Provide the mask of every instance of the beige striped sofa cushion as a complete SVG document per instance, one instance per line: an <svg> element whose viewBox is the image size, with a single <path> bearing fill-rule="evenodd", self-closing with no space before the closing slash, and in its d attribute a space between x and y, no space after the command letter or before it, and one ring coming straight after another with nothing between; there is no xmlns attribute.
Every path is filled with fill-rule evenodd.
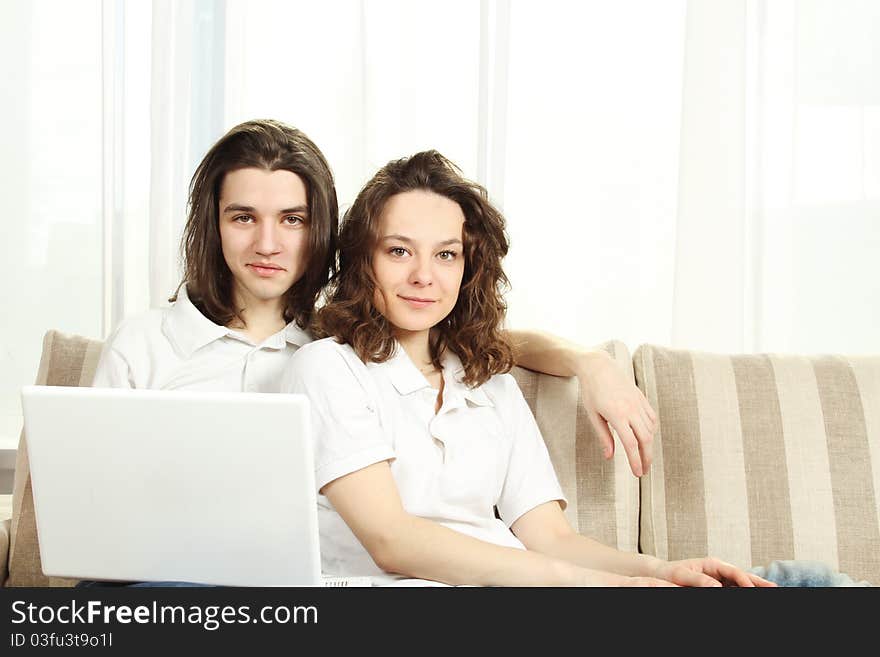
<svg viewBox="0 0 880 657"><path fill-rule="evenodd" d="M42 572L36 528L31 482L24 431L22 431L17 456L13 493L13 505L7 586L71 586L78 581L45 576ZM48 331L44 337L42 354L36 381L36 385L87 386L91 384L100 354L102 342L55 331Z"/></svg>
<svg viewBox="0 0 880 657"><path fill-rule="evenodd" d="M568 503L565 513L574 528L580 533L622 550L636 552L638 543L639 480L632 475L623 448L615 449L613 460L607 461L602 456L601 445L584 410L577 379L550 376L515 367L512 373L520 386L540 428ZM632 378L632 363L628 349L622 342L612 341L599 346L613 357L628 377Z"/></svg>
<svg viewBox="0 0 880 657"><path fill-rule="evenodd" d="M651 472L642 478L641 549L669 560L710 554L744 567L764 564L774 559L807 559L824 561L856 578L880 585L880 521L878 517L878 492L880 488L880 357L745 355L720 355L643 345L633 354L636 381L660 416Z"/></svg>

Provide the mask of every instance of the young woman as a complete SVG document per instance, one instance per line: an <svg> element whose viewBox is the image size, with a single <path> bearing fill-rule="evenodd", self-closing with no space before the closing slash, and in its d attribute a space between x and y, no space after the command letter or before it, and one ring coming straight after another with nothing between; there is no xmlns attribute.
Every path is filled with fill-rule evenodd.
<svg viewBox="0 0 880 657"><path fill-rule="evenodd" d="M281 390L307 394L312 403L323 569L327 575L370 575L376 583L397 583L406 578L455 585L623 585L768 586L772 583L711 557L670 563L650 556L620 552L573 532L562 512L566 503L533 416L509 371L514 363L512 347L500 328L504 313L502 260L508 249L503 220L481 187L464 179L456 167L434 150L387 164L368 182L345 217L340 237L340 265L326 305L317 313L318 327L328 337L301 348L290 361Z"/></svg>

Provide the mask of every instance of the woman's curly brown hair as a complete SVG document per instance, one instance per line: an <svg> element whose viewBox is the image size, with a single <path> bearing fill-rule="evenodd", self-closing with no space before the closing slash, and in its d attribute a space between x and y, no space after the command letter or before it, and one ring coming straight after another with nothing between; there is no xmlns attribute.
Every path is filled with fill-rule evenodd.
<svg viewBox="0 0 880 657"><path fill-rule="evenodd" d="M440 368L440 358L447 347L459 357L464 367L464 384L474 387L486 382L493 375L509 371L514 363L512 347L500 329L507 308L502 294L510 284L501 266L508 249L504 218L491 204L483 187L464 178L457 166L433 149L388 163L365 185L344 217L339 238L339 268L328 289L328 302L317 313L315 331L318 336L335 336L339 341L350 345L364 362L385 362L394 354L395 344L392 326L374 306L375 281L372 268L372 256L379 239L380 217L388 200L397 194L415 190L426 190L450 199L459 205L465 217L463 232L465 267L458 299L451 313L430 331L430 354L434 365Z"/></svg>

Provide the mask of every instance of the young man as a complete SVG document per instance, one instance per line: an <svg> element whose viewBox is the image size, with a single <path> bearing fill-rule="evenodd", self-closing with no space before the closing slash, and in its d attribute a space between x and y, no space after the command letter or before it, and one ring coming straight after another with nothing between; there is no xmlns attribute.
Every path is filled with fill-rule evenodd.
<svg viewBox="0 0 880 657"><path fill-rule="evenodd" d="M257 120L235 126L213 146L197 168L190 185L189 214L182 241L184 278L169 308L155 309L121 322L105 343L93 385L107 387L277 392L281 373L294 351L311 340L308 330L318 297L335 270L338 207L332 172L319 148L301 131L274 120ZM519 365L555 376L578 376L586 411L603 443L605 458L613 456L614 442L608 425L616 430L635 476L640 476L649 468L656 416L645 398L605 353L588 350L545 333L510 331L509 335Z"/></svg>

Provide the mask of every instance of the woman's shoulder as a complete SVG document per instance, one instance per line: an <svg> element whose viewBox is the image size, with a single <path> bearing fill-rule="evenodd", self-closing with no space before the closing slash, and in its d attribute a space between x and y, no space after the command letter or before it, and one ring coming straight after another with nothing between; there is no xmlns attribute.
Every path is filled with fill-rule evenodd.
<svg viewBox="0 0 880 657"><path fill-rule="evenodd" d="M521 390L515 378L510 373L494 374L484 383L479 387L492 401L495 406L502 408L516 402L523 397Z"/></svg>
<svg viewBox="0 0 880 657"><path fill-rule="evenodd" d="M327 337L304 345L298 349L291 358L290 367L307 372L312 376L320 376L332 373L342 367L355 371L365 370L365 367L350 345L338 342L335 337Z"/></svg>
<svg viewBox="0 0 880 657"><path fill-rule="evenodd" d="M283 373L280 382L281 391L305 392L313 397L334 399L339 403L353 402L363 394L374 395L375 390L366 367L349 345L339 343L332 337L318 340L301 347L294 353Z"/></svg>
<svg viewBox="0 0 880 657"><path fill-rule="evenodd" d="M299 359L337 358L341 356L345 357L349 354L354 354L353 349L347 344L338 342L335 337L325 337L308 343L299 348L294 355L294 358Z"/></svg>

